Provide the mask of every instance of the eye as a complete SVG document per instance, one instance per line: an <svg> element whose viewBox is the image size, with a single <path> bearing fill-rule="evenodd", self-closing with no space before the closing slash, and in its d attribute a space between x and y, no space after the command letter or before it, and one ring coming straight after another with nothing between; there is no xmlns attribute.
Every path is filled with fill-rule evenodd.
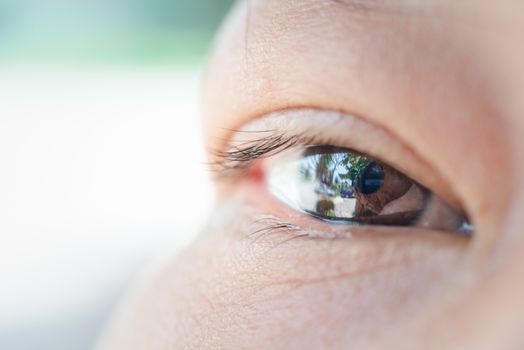
<svg viewBox="0 0 524 350"><path fill-rule="evenodd" d="M453 208L425 187L385 163L360 153L347 149L328 146L309 146L279 157L272 162L268 162L266 173L269 192L292 208L329 222L357 225L416 226L470 235L472 228L466 217L460 211Z"/></svg>

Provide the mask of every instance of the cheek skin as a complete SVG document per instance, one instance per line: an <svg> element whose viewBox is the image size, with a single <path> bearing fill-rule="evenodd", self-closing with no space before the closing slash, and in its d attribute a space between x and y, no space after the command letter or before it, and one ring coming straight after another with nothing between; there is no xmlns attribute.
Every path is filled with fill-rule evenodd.
<svg viewBox="0 0 524 350"><path fill-rule="evenodd" d="M271 233L253 240L249 235L251 228L243 211L245 204L234 202L221 205L206 231L176 259L169 261L150 278L129 302L123 314L118 318L109 338L100 349L254 349L355 348L378 349L391 348L391 341L403 339L401 344L418 343L417 336L432 314L431 306L437 297L442 308L443 300L454 295L451 285L464 253L464 247L445 235L430 235L420 240L404 235L374 240L356 238L335 240L302 238L290 239L289 233Z"/></svg>

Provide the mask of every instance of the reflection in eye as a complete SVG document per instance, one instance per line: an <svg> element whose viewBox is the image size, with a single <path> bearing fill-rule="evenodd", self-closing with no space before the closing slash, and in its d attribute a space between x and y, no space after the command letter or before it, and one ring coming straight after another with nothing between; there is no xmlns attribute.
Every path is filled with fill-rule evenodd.
<svg viewBox="0 0 524 350"><path fill-rule="evenodd" d="M330 221L355 224L402 226L419 226L454 232L470 233L471 227L464 216L441 200L427 189L388 165L359 153L344 149L328 146L311 146L289 157L282 158L270 167L267 178L269 189L275 196L290 206L316 217Z"/></svg>

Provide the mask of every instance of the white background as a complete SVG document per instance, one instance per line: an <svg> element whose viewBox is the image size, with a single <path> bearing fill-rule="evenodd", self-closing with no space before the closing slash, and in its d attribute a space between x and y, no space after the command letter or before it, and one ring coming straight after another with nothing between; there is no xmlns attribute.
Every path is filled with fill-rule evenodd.
<svg viewBox="0 0 524 350"><path fill-rule="evenodd" d="M183 247L204 224L213 202L213 193L206 169L199 123L198 107L199 71L174 69L138 70L133 68L76 70L3 67L0 71L0 350L32 349L75 350L90 349L110 310L137 273L156 257Z"/></svg>

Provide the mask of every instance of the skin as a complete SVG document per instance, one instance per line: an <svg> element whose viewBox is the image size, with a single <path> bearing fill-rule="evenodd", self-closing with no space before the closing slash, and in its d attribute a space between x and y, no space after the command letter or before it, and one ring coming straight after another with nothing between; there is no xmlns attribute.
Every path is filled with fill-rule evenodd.
<svg viewBox="0 0 524 350"><path fill-rule="evenodd" d="M524 51L521 41L524 28L524 5L516 1L469 1L259 0L239 1L226 21L216 41L203 92L204 132L209 148L221 150L236 136L234 130L265 121L270 113L278 112L282 129L300 128L308 122L326 136L339 132L341 146L360 146L360 150L380 157L466 212L476 227L472 237L467 238L433 229L360 227L352 228L317 221L276 201L256 178L247 174L232 182L217 179L218 204L206 230L183 253L164 262L137 286L119 312L100 345L100 350L136 349L524 349L524 299L524 236L521 228L524 224L524 185L522 181L524 158L524 98ZM284 219L305 232L302 236L292 232L274 232L252 240L253 224L264 215ZM331 122L332 113L340 113L340 120L356 117L355 127Z"/></svg>

